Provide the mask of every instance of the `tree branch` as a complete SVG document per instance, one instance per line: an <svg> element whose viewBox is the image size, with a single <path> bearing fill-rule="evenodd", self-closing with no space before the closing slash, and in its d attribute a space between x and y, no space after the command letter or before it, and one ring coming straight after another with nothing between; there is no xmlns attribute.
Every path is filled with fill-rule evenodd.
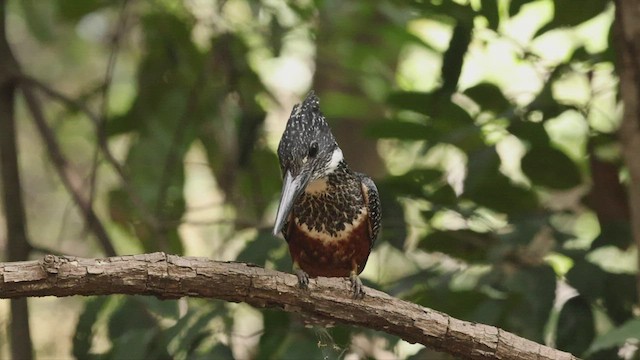
<svg viewBox="0 0 640 360"><path fill-rule="evenodd" d="M311 279L309 290L299 289L296 276L243 263L214 261L204 258L182 257L160 253L95 259L47 255L39 261L0 263L0 298L15 298L39 296L107 295L115 294L150 295L165 299L185 296L220 299L235 302L245 302L256 307L275 307L291 312L305 313L314 317L383 331L400 337L409 342L417 343L467 359L545 359L572 360L577 358L568 353L535 343L495 327L462 321L436 311L392 297L382 292L369 288L363 301L350 298L349 284L347 280L335 278Z"/></svg>

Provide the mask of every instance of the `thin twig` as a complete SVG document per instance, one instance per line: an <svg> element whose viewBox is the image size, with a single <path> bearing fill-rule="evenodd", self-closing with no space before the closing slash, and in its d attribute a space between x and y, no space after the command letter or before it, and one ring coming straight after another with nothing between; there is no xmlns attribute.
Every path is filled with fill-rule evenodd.
<svg viewBox="0 0 640 360"><path fill-rule="evenodd" d="M101 114L96 125L96 145L94 149L89 188L90 189L89 200L90 204L93 204L95 197L97 176L99 161L99 156L101 148L106 148L107 144L106 131L106 125L109 103L111 86L115 67L120 46L120 42L126 25L127 15L126 9L129 2L128 0L123 0L121 6L119 13L119 17L116 31L111 42L111 50L107 64L102 91Z"/></svg>
<svg viewBox="0 0 640 360"><path fill-rule="evenodd" d="M47 152L59 175L64 185L76 204L80 209L87 225L97 238L104 252L110 256L115 256L116 252L106 230L91 206L88 197L82 192L82 179L72 168L64 156L55 136L46 121L39 100L29 86L21 86L28 108L39 132L47 148Z"/></svg>
<svg viewBox="0 0 640 360"><path fill-rule="evenodd" d="M99 141L98 144L100 145L104 158L116 172L120 178L124 189L141 216L143 221L153 229L154 233L159 233L160 225L139 195L133 187L126 172L123 167L111 152L106 141L104 142ZM22 84L30 86L39 90L51 98L64 104L68 107L82 112L89 118L97 128L100 122L99 116L92 111L82 102L74 99L60 92L48 85L34 78L22 74L19 78Z"/></svg>

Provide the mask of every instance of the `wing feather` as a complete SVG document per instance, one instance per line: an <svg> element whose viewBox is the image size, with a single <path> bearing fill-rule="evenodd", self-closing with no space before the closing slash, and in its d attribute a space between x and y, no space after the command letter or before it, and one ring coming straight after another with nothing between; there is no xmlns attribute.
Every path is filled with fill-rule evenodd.
<svg viewBox="0 0 640 360"><path fill-rule="evenodd" d="M369 233L371 242L371 248L372 248L377 238L381 224L381 207L379 193L375 184L371 178L364 174L358 173L360 180L362 189L362 193L368 210Z"/></svg>

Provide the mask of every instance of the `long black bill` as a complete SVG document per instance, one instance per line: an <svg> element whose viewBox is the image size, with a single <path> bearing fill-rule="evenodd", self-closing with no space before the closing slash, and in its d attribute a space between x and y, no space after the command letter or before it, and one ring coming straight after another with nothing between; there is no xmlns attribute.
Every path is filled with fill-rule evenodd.
<svg viewBox="0 0 640 360"><path fill-rule="evenodd" d="M283 182L283 187L275 222L273 232L274 235L278 235L291 211L294 202L305 188L309 180L309 176L302 174L295 177L291 175L290 171L286 171Z"/></svg>

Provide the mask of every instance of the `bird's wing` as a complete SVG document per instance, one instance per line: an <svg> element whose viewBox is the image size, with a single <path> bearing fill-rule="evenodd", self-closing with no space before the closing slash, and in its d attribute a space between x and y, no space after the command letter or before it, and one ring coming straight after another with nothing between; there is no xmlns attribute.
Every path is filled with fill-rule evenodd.
<svg viewBox="0 0 640 360"><path fill-rule="evenodd" d="M360 179L363 197L369 213L368 219L369 231L371 242L371 247L373 247L378 235L381 224L381 209L379 193L375 184L371 178L364 174L358 173Z"/></svg>
<svg viewBox="0 0 640 360"><path fill-rule="evenodd" d="M289 238L290 228L289 226L292 220L292 212L291 212L285 221L282 228L281 233L286 241L289 242Z"/></svg>

